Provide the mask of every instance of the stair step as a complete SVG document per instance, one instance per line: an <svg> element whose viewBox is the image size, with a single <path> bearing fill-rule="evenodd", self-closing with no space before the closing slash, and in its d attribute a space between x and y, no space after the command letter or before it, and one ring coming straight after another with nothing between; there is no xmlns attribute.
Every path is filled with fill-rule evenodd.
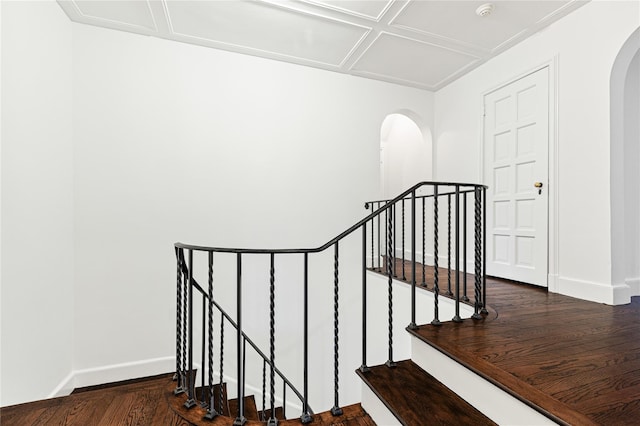
<svg viewBox="0 0 640 426"><path fill-rule="evenodd" d="M235 407L236 413L232 411L230 415L219 416L212 420L202 419L207 411L199 405L197 405L188 410L184 405L186 398L186 394L174 395L175 381L168 381L164 393L166 403L169 409L184 422L191 425L211 426L215 425L222 426L231 426L237 413L237 406ZM321 412L313 414L313 422L309 425L318 426L375 426L374 422L359 404L353 404L355 405L343 406L343 415L337 417L332 415L330 411ZM278 425L287 426L301 426L300 420L297 416L287 420L281 420ZM253 420L248 420L245 426L265 426L264 422ZM176 422L170 424L185 424Z"/></svg>
<svg viewBox="0 0 640 426"><path fill-rule="evenodd" d="M398 361L396 368L390 368L385 365L371 367L369 372L355 371L401 423L405 425L436 424L443 425L451 425L472 424L476 426L496 424L484 415L410 360Z"/></svg>
<svg viewBox="0 0 640 426"><path fill-rule="evenodd" d="M283 407L275 407L275 415L276 419L281 420L285 420ZM271 408L264 410L264 419L267 420L271 417Z"/></svg>
<svg viewBox="0 0 640 426"><path fill-rule="evenodd" d="M244 415L247 420L260 420L259 413L256 404L254 395L244 396ZM238 398L234 399L230 399L228 403L229 412L231 417L236 416L238 411Z"/></svg>
<svg viewBox="0 0 640 426"><path fill-rule="evenodd" d="M218 384L214 385L213 389L214 401L214 407L217 413L222 415L229 416L229 405L227 397L227 390L226 383L222 383L222 385ZM202 387L198 387L196 390L196 398L199 402L203 400L202 395ZM209 403L208 393L210 388L206 387L205 386L205 401ZM220 406L220 392L222 389L222 412Z"/></svg>

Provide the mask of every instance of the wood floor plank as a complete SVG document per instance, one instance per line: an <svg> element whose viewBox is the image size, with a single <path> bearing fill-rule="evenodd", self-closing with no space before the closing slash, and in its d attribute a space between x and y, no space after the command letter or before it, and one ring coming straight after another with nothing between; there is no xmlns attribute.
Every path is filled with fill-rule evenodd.
<svg viewBox="0 0 640 426"><path fill-rule="evenodd" d="M73 401L75 403L65 404L65 407L56 411L55 415L48 420L47 424L72 425L78 424L93 425L97 424L97 419L102 417L102 413L98 414L101 408L99 405L104 404L103 399L79 399Z"/></svg>

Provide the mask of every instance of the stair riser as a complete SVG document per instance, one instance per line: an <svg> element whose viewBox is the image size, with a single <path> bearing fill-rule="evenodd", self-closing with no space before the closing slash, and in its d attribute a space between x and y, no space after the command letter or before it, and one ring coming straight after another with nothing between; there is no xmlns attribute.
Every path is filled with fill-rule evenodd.
<svg viewBox="0 0 640 426"><path fill-rule="evenodd" d="M553 421L465 367L459 364L447 356L416 338L412 336L412 360L418 365L488 417L497 423L503 425L520 426L535 425L539 426L546 425L557 425Z"/></svg>
<svg viewBox="0 0 640 426"><path fill-rule="evenodd" d="M295 417L297 413L301 413L302 407L298 400L288 388L287 390L287 402L286 411L287 415ZM258 410L262 410L262 389L247 383L245 386L245 396L253 395L255 399ZM237 381L232 377L225 374L223 380L226 385L226 389L229 399L237 398ZM281 407L283 403L282 398L282 385L278 380L278 385L276 389L275 404L276 407ZM270 408L269 386L267 383L267 392L265 397L266 409ZM196 387L201 387L201 373L197 372ZM214 384L219 383L219 375L218 371L214 369ZM208 377L208 372L206 369L205 378ZM198 368L201 368L198 363ZM205 384L205 387L209 385Z"/></svg>
<svg viewBox="0 0 640 426"><path fill-rule="evenodd" d="M386 406L371 390L367 384L363 382L362 385L362 400L361 404L364 409L375 422L377 425L392 426L400 426L401 424L398 420Z"/></svg>

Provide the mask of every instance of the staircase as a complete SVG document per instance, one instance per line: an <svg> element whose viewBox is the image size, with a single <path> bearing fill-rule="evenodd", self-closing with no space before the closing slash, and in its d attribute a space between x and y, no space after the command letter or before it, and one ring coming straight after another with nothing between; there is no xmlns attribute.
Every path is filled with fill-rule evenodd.
<svg viewBox="0 0 640 426"><path fill-rule="evenodd" d="M226 391L226 383L221 387L216 384L214 392L216 398L220 397L220 388L222 392L221 406L217 406L218 415L212 419L206 419L207 407L203 407L199 404L189 409L184 406L187 399L186 393L175 398L172 386L167 387L167 403L172 411L190 424L197 425L232 425L237 423L237 416L239 405L237 397L228 399ZM334 417L329 411L316 414L311 424L321 426L328 425L348 425L375 426L376 424L363 409L359 403L344 407L342 416ZM244 396L244 409L245 417L244 424L251 426L263 425L271 420L276 419L278 424L285 425L300 425L300 419L286 420L283 407L276 407L274 418L268 408L264 411L258 409L254 395ZM202 399L201 389L197 388L197 393ZM207 397L207 390L205 390L205 400Z"/></svg>
<svg viewBox="0 0 640 426"><path fill-rule="evenodd" d="M417 423L417 418L403 418L412 412L436 412L416 397L410 409L401 409L379 386L396 376L401 390L405 392L403 374L418 377L440 395L450 411L440 419L459 419L459 409L471 420L481 424L494 424L431 377L411 354L411 340L404 328L414 332L421 323L436 328L450 319L457 324L469 319L480 322L487 315L484 271L486 187L477 184L421 182L392 200L368 202L372 213L321 247L306 249L260 249L205 247L176 243L176 385L172 404L191 422L224 418L238 425L254 421L273 425L291 421L304 424L351 424L343 418L349 410L363 410L353 402L365 401L366 387L381 398L397 424L430 424L434 418ZM366 385L359 392L353 376L344 373L360 363L359 374ZM195 371L198 362L202 378L186 372ZM376 423L384 424L392 418L375 419ZM311 408L311 403L323 412L317 415ZM275 309L285 301L288 310ZM234 398L227 401L227 387ZM365 411L380 411L367 405ZM328 416L327 423L316 423Z"/></svg>
<svg viewBox="0 0 640 426"><path fill-rule="evenodd" d="M238 412L240 404L238 398L229 398L226 383L212 385L212 389L199 387L195 389L195 396L197 401L201 401L197 406L200 410L190 410L185 407L188 398L188 394L184 393L181 398L169 398L171 408L178 414L190 421L201 422L207 415L208 405L212 400L217 416L226 417L233 420ZM254 421L265 422L273 418L277 420L285 420L283 407L276 407L272 416L270 409L259 410L254 395L248 395L243 398L244 416L247 421Z"/></svg>
<svg viewBox="0 0 640 426"><path fill-rule="evenodd" d="M469 324L448 322L436 328L423 317L418 319L419 327L407 327L397 344L409 348L406 360L398 362L391 366L384 364L355 371L362 381L362 406L378 425L495 425L522 425L593 424L583 416L573 418L577 423L567 423L530 402L522 394L507 387L502 383L516 382L515 378L493 377L474 367L483 360L474 359L474 366L456 351L457 345L464 345L455 329L461 327L478 327L497 318L496 312L489 307L482 319L474 320ZM445 316L453 315L453 301L445 298L440 304ZM450 336L452 343L445 347L434 343L430 336ZM379 273L371 271L370 283L380 285L384 281ZM395 285L407 287L406 279L394 279ZM431 293L427 288L421 288L419 292ZM517 384L511 388L518 389L526 384Z"/></svg>

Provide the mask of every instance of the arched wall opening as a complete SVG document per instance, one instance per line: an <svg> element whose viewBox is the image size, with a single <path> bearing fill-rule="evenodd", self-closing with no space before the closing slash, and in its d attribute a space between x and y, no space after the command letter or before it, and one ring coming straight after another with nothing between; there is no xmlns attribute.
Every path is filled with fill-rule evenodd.
<svg viewBox="0 0 640 426"><path fill-rule="evenodd" d="M381 126L380 145L380 185L383 198L392 198L420 181L432 180L433 167L432 142L430 129L421 123L421 119L409 111L400 111L386 116Z"/></svg>
<svg viewBox="0 0 640 426"><path fill-rule="evenodd" d="M611 161L611 244L612 286L629 286L630 296L640 295L640 167L640 90L640 27L627 39L617 56L612 69L610 87Z"/></svg>

